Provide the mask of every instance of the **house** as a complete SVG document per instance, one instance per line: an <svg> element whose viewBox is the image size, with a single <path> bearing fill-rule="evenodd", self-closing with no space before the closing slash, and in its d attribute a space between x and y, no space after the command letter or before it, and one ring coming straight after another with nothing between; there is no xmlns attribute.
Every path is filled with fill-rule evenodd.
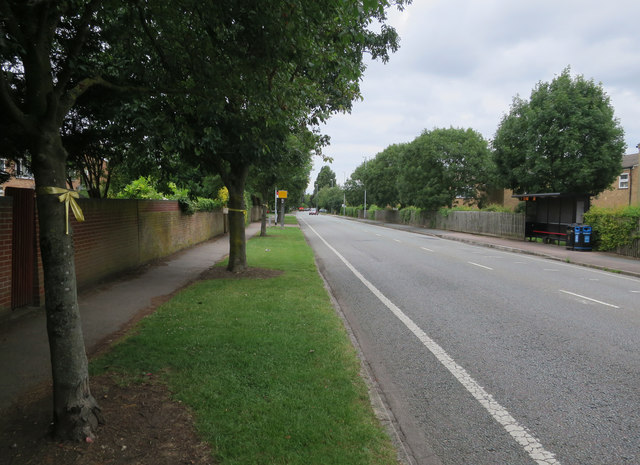
<svg viewBox="0 0 640 465"><path fill-rule="evenodd" d="M623 156L621 173L609 188L592 199L591 204L593 206L611 208L618 208L631 205L640 206L640 181L639 170L640 152L638 153ZM638 147L640 151L640 143Z"/></svg>
<svg viewBox="0 0 640 465"><path fill-rule="evenodd" d="M0 158L0 175L4 172L5 176L0 176L0 192L0 196L4 196L6 188L11 187L27 189L35 189L35 178L23 161ZM80 181L74 178L73 183L73 188L77 191L80 187ZM7 177L9 178L6 182L2 182L2 180Z"/></svg>
<svg viewBox="0 0 640 465"><path fill-rule="evenodd" d="M33 175L25 165L23 162L0 158L0 172L4 171L10 176L8 181L0 184L0 196L4 196L6 187L26 188L35 189L35 183Z"/></svg>

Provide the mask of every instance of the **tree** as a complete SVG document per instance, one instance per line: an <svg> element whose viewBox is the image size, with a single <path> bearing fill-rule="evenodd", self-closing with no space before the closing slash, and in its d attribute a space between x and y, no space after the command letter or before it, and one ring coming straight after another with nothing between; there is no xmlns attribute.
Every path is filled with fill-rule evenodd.
<svg viewBox="0 0 640 465"><path fill-rule="evenodd" d="M317 185L317 189L320 190L325 187L333 187L337 185L336 179L336 175L327 164L320 169L316 178L315 184Z"/></svg>
<svg viewBox="0 0 640 465"><path fill-rule="evenodd" d="M311 158L316 146L316 135L306 129L296 134L290 134L286 142L278 149L283 156L282 160L278 164L268 167L253 168L249 177L249 186L260 195L263 206L261 236L266 236L266 205L273 197L275 187L288 190L288 204L294 204L303 200L304 191L308 183L311 170Z"/></svg>
<svg viewBox="0 0 640 465"><path fill-rule="evenodd" d="M109 85L108 74L118 71L114 63L108 70L103 67L106 48L102 39L109 30L110 9L97 0L77 1L72 2L0 0L0 113L1 133L11 134L12 147L29 157L36 184L40 245L44 274L45 302L53 381L53 415L55 436L62 439L84 440L93 436L98 423L102 418L99 407L90 392L86 356L78 308L72 234L66 234L65 206L59 202L58 195L66 190L66 167L67 153L62 143L61 128L77 99L93 85Z"/></svg>
<svg viewBox="0 0 640 465"><path fill-rule="evenodd" d="M580 76L572 78L567 67L563 72L549 83L539 82L532 91L529 101L515 97L509 113L503 117L494 139L494 157L499 177L505 187L513 189L516 193L537 193L546 192L598 194L608 187L619 173L625 145L623 141L623 130L616 118L610 102L601 85Z"/></svg>
<svg viewBox="0 0 640 465"><path fill-rule="evenodd" d="M340 210L343 203L344 195L343 190L337 186L333 187L329 187L325 186L318 193L318 207L326 209L330 212L337 212Z"/></svg>
<svg viewBox="0 0 640 465"><path fill-rule="evenodd" d="M452 205L456 197L476 198L481 190L485 187L490 159L488 144L479 133L471 129L450 128L427 130L405 147L401 155L401 167L399 177L399 194L403 203L430 210Z"/></svg>
<svg viewBox="0 0 640 465"><path fill-rule="evenodd" d="M389 146L375 156L374 159L368 162L364 174L366 176L367 192L367 199L368 203L380 206L396 206L399 202L398 181L398 177L400 166L400 157L405 148L406 144L394 144Z"/></svg>
<svg viewBox="0 0 640 465"><path fill-rule="evenodd" d="M179 87L185 92L170 95L176 125L173 129L176 148L180 147L202 171L219 173L229 191L230 251L228 269L232 272L246 267L243 193L250 167L262 168L278 164L280 156L276 150L291 131L306 127L314 127L336 112L348 111L359 94L359 81L365 68L363 60L365 52L386 62L389 51L397 49L397 33L385 24L387 6L405 4L404 0L374 0L361 3L336 0L318 2L282 0L273 2L254 1L242 2L231 0L201 3L191 0L180 0L168 5L138 4L140 18L145 18L143 28L157 53L170 71L182 80ZM374 20L382 23L379 32L373 32L369 27ZM167 8L173 9L174 15L166 15Z"/></svg>

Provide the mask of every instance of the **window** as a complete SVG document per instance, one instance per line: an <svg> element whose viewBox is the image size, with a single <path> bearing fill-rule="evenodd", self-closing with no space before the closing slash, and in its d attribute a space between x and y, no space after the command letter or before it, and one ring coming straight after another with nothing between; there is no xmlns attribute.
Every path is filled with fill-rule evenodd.
<svg viewBox="0 0 640 465"><path fill-rule="evenodd" d="M23 161L15 161L14 170L15 168L15 176L19 178L33 178L33 175Z"/></svg>
<svg viewBox="0 0 640 465"><path fill-rule="evenodd" d="M619 189L628 189L629 187L629 173L621 173L619 177Z"/></svg>

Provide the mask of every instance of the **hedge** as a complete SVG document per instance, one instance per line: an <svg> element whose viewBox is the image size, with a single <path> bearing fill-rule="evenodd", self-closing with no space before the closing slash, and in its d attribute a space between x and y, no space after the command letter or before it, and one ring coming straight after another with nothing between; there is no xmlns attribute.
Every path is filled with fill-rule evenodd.
<svg viewBox="0 0 640 465"><path fill-rule="evenodd" d="M640 238L640 207L632 206L619 209L611 209L599 207L592 207L584 216L584 224L592 225L595 245L597 249L605 251L632 245L634 240Z"/></svg>

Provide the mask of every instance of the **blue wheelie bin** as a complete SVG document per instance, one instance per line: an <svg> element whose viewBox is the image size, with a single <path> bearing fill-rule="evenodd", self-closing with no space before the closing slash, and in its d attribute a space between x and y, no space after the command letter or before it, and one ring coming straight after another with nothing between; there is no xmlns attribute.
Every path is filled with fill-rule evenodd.
<svg viewBox="0 0 640 465"><path fill-rule="evenodd" d="M592 231L592 227L588 225L583 225L581 228L581 241L580 248L576 247L577 250L590 251L592 250L592 243L591 239Z"/></svg>

